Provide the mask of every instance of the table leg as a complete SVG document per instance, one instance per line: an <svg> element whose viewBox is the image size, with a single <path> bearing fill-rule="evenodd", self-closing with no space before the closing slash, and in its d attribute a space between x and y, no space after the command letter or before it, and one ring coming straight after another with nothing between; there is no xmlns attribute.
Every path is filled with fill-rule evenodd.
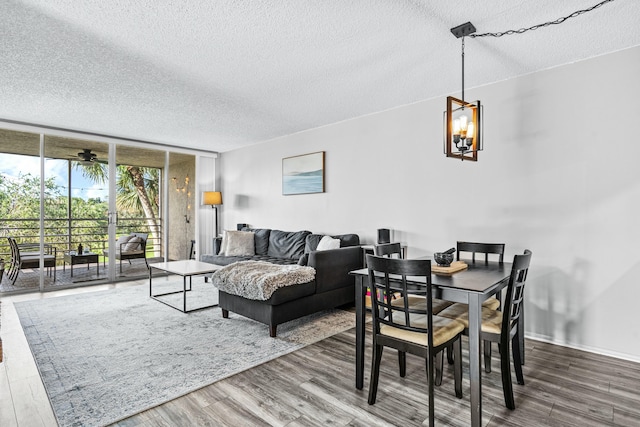
<svg viewBox="0 0 640 427"><path fill-rule="evenodd" d="M469 313L469 349L470 383L471 422L472 426L477 427L481 426L482 422L481 391L481 366L480 345L481 315L481 305L478 294L473 293L469 293L468 301Z"/></svg>
<svg viewBox="0 0 640 427"><path fill-rule="evenodd" d="M151 298L153 296L152 291L152 268L149 268L149 294Z"/></svg>
<svg viewBox="0 0 640 427"><path fill-rule="evenodd" d="M73 277L73 260L70 264L70 276Z"/></svg>
<svg viewBox="0 0 640 427"><path fill-rule="evenodd" d="M365 304L365 300L366 288L364 284L365 276L358 275L355 279L355 287L356 325L356 388L360 390L363 388L364 368L364 357L365 317L366 313Z"/></svg>
<svg viewBox="0 0 640 427"><path fill-rule="evenodd" d="M185 312L187 311L186 307L186 294L187 290L186 285L186 276L183 276L183 312L187 313Z"/></svg>

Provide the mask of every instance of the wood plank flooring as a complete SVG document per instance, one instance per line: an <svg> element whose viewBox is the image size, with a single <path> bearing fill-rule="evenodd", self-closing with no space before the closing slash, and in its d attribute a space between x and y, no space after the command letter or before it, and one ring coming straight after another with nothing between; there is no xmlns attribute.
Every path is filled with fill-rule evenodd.
<svg viewBox="0 0 640 427"><path fill-rule="evenodd" d="M366 354L365 388L359 391L354 388L355 330L350 330L221 381L116 423L116 427L189 426L422 426L428 415L424 360L407 354L407 377L399 378L396 352L387 349L383 357L377 402L371 406L367 404L370 352ZM493 372L483 375L483 423L490 426L640 426L640 364L532 340L526 340L525 386L513 384L517 409L511 412L504 405L497 349L494 349ZM3 302L2 335L5 346L5 362L0 365L0 426L55 426L56 424L12 304L12 299L29 297L23 294ZM463 353L463 399L454 398L452 367L446 366L442 386L436 388L436 424L446 426L469 426L469 391L467 355ZM42 294L33 294L32 298L40 298ZM81 292L77 289L65 292Z"/></svg>

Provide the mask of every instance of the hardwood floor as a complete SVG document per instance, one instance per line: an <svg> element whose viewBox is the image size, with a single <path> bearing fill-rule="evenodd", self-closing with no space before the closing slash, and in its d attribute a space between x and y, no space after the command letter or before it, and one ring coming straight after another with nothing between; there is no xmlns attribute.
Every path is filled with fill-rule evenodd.
<svg viewBox="0 0 640 427"><path fill-rule="evenodd" d="M364 391L357 391L354 386L355 331L350 330L272 361L218 382L117 423L118 427L145 426L327 426L421 426L428 416L424 361L407 354L407 377L399 378L396 352L386 349L383 357L377 402L371 406L367 404L370 359L367 351ZM483 375L483 422L488 426L640 426L640 364L531 340L526 340L525 387L513 383L517 410L511 411L504 406L498 359L494 356L492 373ZM29 297L23 294L3 302L2 335L5 346L5 362L0 365L0 426L55 426L55 420L12 304L13 299ZM436 388L436 425L467 426L469 422L469 392L467 355L464 354L463 399L455 399L452 368L446 365L442 386ZM33 294L31 298L41 298L40 294Z"/></svg>

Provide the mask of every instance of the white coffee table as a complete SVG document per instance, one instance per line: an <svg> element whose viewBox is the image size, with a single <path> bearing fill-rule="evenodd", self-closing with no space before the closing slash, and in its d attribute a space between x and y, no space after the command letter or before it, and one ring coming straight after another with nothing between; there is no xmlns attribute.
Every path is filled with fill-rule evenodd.
<svg viewBox="0 0 640 427"><path fill-rule="evenodd" d="M153 263L149 264L149 289L150 297L171 307L185 313L204 309L217 306L219 304L213 304L189 310L187 310L187 292L191 291L192 277L194 276L212 273L223 267L223 266L192 260L180 260L167 262ZM152 269L157 269L172 274L178 275L183 277L183 289L181 290L157 294L153 294L152 287ZM163 300L158 297L178 293L183 293L183 308L174 306ZM189 279L189 286L187 289L187 276Z"/></svg>

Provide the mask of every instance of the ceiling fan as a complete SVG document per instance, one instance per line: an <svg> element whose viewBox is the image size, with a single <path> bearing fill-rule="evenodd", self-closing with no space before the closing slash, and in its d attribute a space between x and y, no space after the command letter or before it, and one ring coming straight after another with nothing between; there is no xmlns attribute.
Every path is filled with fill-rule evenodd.
<svg viewBox="0 0 640 427"><path fill-rule="evenodd" d="M77 152L77 156L80 160L78 161L82 164L88 165L93 163L97 161L97 156L96 154L91 152L91 149L83 149L83 151L78 153Z"/></svg>

